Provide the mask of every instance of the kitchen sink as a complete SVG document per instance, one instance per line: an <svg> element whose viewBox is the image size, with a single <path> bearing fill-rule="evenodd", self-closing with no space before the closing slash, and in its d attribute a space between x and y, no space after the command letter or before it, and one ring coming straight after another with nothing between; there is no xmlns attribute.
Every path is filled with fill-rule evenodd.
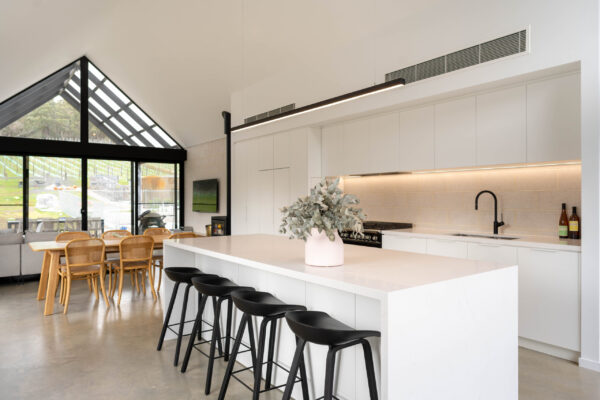
<svg viewBox="0 0 600 400"><path fill-rule="evenodd" d="M512 240L519 239L518 237L502 236L492 235L472 234L459 233L455 233L451 236L464 237L485 238L491 239L506 240Z"/></svg>

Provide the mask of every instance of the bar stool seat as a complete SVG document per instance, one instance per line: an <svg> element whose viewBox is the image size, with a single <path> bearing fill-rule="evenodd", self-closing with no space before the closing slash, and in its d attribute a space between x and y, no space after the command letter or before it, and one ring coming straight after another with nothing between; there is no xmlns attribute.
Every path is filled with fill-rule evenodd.
<svg viewBox="0 0 600 400"><path fill-rule="evenodd" d="M294 333L298 336L309 342L324 345L336 346L361 339L371 337L379 337L381 332L368 330L356 330L331 317L327 313L316 311L308 311L299 313L290 312L286 316L286 321Z"/></svg>
<svg viewBox="0 0 600 400"><path fill-rule="evenodd" d="M235 374L251 368L245 368L235 371L233 370L245 330L246 324L248 325L248 334L252 343L254 332L251 325L252 317L263 317L260 326L256 358L253 358L254 388L247 387L253 391L253 400L257 400L262 392L279 388L284 386L271 387L271 381L273 365L288 372L290 371L273 360L276 337L277 321L285 316L286 312L307 310L303 305L286 304L268 292L236 290L231 295L233 301L236 306L243 314L225 374L218 400L224 400L231 376L245 385ZM309 397L304 360L301 356L299 361L300 373L300 379L296 377L295 373L289 377L295 382L302 382L303 400L309 400ZM270 328L267 361L263 362L267 330L269 323ZM265 389L261 390L263 364L267 365L265 381Z"/></svg>
<svg viewBox="0 0 600 400"><path fill-rule="evenodd" d="M168 278L175 282L185 283L192 284L191 279L196 276L207 275L197 268L191 267L170 267L163 269Z"/></svg>
<svg viewBox="0 0 600 400"><path fill-rule="evenodd" d="M192 322L185 319L187 308L189 292L192 285L192 277L218 277L215 275L204 274L200 269L193 267L170 267L164 269L165 273L169 279L175 282L165 317L161 333L157 347L158 352L162 349L164 338L168 329L177 334L177 340L174 358L174 366L178 365L180 351L184 328L185 323ZM169 324L172 311L180 284L186 284L182 306L180 321L179 323ZM201 314L203 310L202 305L203 305L201 293L198 295L199 313ZM177 325L178 327L177 331L172 328Z"/></svg>
<svg viewBox="0 0 600 400"><path fill-rule="evenodd" d="M286 321L298 339L296 350L282 400L290 400L291 395L295 381L293 377L302 363L303 351L306 343L311 342L316 344L327 345L329 349L327 354L325 378L324 393L322 399L327 400L338 399L333 394L335 360L337 352L345 348L360 344L362 345L365 361L370 399L374 400L378 399L371 345L366 339L370 337L380 337L380 332L372 330L356 330L333 318L326 313L317 311L292 311L285 314Z"/></svg>
<svg viewBox="0 0 600 400"><path fill-rule="evenodd" d="M202 300L188 344L181 369L182 373L186 371L191 355L192 349L195 348L202 353L209 358L205 386L205 395L210 393L214 360L223 357L225 361L229 360L229 351L231 336L232 312L232 305L231 294L239 290L253 291L253 287L239 286L229 279L219 276L214 275L210 276L197 276L192 278L191 281L198 293L202 295ZM212 326L212 334L210 342L210 350L209 355L205 353L196 346L209 342L203 341L201 337L202 332L201 328L202 316L201 312L204 308L209 296L213 299L214 320ZM220 313L222 303L227 301L227 307L225 337L225 349L222 348L222 337L220 325ZM255 349L254 342L251 341L250 351L252 352L252 359L255 360ZM200 341L199 343L195 343L197 336ZM218 346L219 356L215 355Z"/></svg>
<svg viewBox="0 0 600 400"><path fill-rule="evenodd" d="M255 290L250 287L240 287L232 281L226 278L218 276L206 276L204 277L197 277L197 279L192 279L193 284L199 292L208 296L229 296L234 290Z"/></svg>

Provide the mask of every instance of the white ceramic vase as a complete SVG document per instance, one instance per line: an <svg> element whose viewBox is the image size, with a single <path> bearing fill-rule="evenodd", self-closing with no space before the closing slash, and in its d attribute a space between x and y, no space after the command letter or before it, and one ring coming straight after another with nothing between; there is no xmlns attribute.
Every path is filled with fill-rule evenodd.
<svg viewBox="0 0 600 400"><path fill-rule="evenodd" d="M320 234L317 228L312 228L310 237L308 237L305 243L305 262L307 265L323 267L336 266L341 266L344 262L344 250L343 243L337 231L335 233L335 240L331 241L323 230Z"/></svg>

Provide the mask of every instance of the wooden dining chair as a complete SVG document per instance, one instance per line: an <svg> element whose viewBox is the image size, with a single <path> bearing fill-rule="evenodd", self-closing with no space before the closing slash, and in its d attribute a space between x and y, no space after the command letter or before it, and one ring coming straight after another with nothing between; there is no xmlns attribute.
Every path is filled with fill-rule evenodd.
<svg viewBox="0 0 600 400"><path fill-rule="evenodd" d="M131 232L127 230L107 230L102 235L102 240L118 240L123 238L132 236ZM106 264L114 263L116 264L119 262L118 251L114 252L107 253L106 258ZM130 274L132 286L135 285L138 289L139 293L139 285L137 279L137 275L138 274L134 275L133 270ZM109 281L109 294L112 290L112 268L108 268L109 276L108 283Z"/></svg>
<svg viewBox="0 0 600 400"><path fill-rule="evenodd" d="M64 306L64 314L68 312L72 280L91 279L97 301L99 299L97 277L99 278L102 294L107 307L109 306L104 284L105 264L105 245L103 239L92 238L82 239L74 239L68 242L65 247L65 258L66 264L60 267L59 272L61 279L61 302Z"/></svg>
<svg viewBox="0 0 600 400"><path fill-rule="evenodd" d="M87 239L91 238L90 233L83 231L66 231L58 234L55 238L55 242L68 242L75 239ZM88 287L91 293L93 289L91 279L87 279ZM60 257L59 263L64 267L64 257ZM61 280L61 288L63 283Z"/></svg>
<svg viewBox="0 0 600 400"><path fill-rule="evenodd" d="M146 293L145 284L146 272L150 278L151 272L153 255L154 241L151 236L145 236L134 236L123 238L119 245L120 253L120 259L118 264L112 263L111 266L118 276L119 282L118 305L120 305L122 295L123 281L125 272L132 271L136 274L139 270L142 274L141 281L144 294ZM156 293L152 279L149 279L154 300L158 299ZM112 287L111 298L116 290L116 282L113 282Z"/></svg>
<svg viewBox="0 0 600 400"><path fill-rule="evenodd" d="M158 282L157 291L160 291L162 273L163 265L163 255L162 250L155 250L153 256L153 260L152 273L150 277L154 282L156 274L156 269L159 269L159 274L160 276ZM171 235L171 231L166 228L147 228L144 232L144 236L167 235Z"/></svg>

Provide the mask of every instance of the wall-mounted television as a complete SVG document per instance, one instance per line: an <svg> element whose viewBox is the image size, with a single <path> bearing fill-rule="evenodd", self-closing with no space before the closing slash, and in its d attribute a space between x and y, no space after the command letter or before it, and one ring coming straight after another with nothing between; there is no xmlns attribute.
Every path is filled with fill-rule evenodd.
<svg viewBox="0 0 600 400"><path fill-rule="evenodd" d="M218 213L219 200L218 179L209 179L207 180L198 180L193 182L193 199L192 210L197 212Z"/></svg>

